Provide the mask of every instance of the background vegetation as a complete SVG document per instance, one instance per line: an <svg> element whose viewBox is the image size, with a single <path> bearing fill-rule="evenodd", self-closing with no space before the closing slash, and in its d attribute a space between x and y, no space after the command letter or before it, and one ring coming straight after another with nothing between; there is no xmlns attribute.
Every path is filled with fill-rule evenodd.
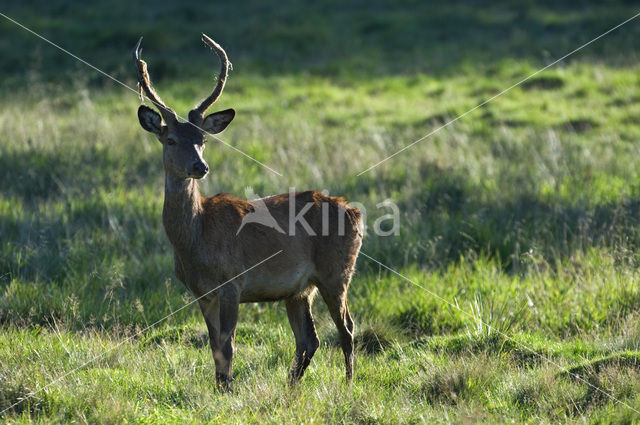
<svg viewBox="0 0 640 425"><path fill-rule="evenodd" d="M304 380L293 392L284 383L295 346L282 304L245 304L241 309L233 395L217 393L204 325L196 307L184 309L141 335L131 336L193 299L173 274L171 249L160 223L163 183L160 145L139 127L135 114L138 96L0 17L0 409L5 409L33 390L38 393L0 416L6 422L114 423L289 422L321 423L556 422L630 423L640 421L640 346L640 224L640 148L639 20L632 22L366 174L357 173L640 11L636 2L540 1L359 2L201 2L194 5L129 1L71 3L61 0L26 2L6 0L0 10L132 87L136 83L129 53L140 35L145 35L144 54L162 98L183 114L210 89L217 62L198 40L203 31L224 45L235 66L218 108L234 107L239 115L221 138L282 173L280 177L211 139L205 155L213 172L201 186L206 195L224 191L243 197L247 186L262 195L287 191L289 187L326 189L367 205L371 222L386 211L375 206L388 197L401 207L400 237L366 237L363 251L460 308L456 309L362 256L349 298L357 329L358 354L354 386L346 388L337 336L322 301L314 307L322 344ZM109 349L108 355L65 375ZM599 389L626 403L616 403Z"/></svg>

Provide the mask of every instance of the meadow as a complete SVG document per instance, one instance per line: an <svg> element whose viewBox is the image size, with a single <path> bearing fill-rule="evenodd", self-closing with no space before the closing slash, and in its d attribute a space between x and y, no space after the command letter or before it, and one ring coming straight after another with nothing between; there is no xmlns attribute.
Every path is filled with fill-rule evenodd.
<svg viewBox="0 0 640 425"><path fill-rule="evenodd" d="M196 305L177 311L194 298L174 276L172 250L161 224L164 180L160 144L140 128L136 116L138 96L0 16L0 394L0 421L8 423L625 423L640 423L640 112L639 17L368 172L360 172L639 12L640 5L629 0L601 3L581 1L457 2L434 5L419 1L302 3L286 0L271 5L255 0L187 5L129 1L73 3L60 0L28 2L6 0L0 10L133 88L136 80L130 53L140 35L155 86L165 101L182 115L210 91L219 62L198 40L203 31L224 46L234 66L217 109L235 108L238 116L220 138L282 174L275 173L211 138L204 154L212 172L200 185L203 194L229 193L243 198L248 188L262 196L298 189L324 189L367 206L368 224L389 211L376 206L388 198L401 208L399 236L366 235L348 300L356 325L357 358L353 385L345 386L342 355L334 326L321 299L313 307L321 345L302 381L292 390L285 381L296 345L281 302L241 305L234 365L234 393L218 392L204 322Z"/></svg>

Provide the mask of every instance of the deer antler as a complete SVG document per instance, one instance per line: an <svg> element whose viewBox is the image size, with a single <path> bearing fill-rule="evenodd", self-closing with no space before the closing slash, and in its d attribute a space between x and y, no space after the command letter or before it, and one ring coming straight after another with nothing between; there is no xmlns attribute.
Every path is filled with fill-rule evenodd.
<svg viewBox="0 0 640 425"><path fill-rule="evenodd" d="M226 53L221 46L205 34L202 34L202 41L212 49L213 49L220 59L221 65L220 72L217 83L212 93L205 99L194 109L189 114L189 119L193 122L196 120L201 121L206 111L220 96L224 88L228 74L229 67L231 66Z"/></svg>
<svg viewBox="0 0 640 425"><path fill-rule="evenodd" d="M137 43L135 48L132 54L137 71L138 83L141 99L144 99L143 92L159 110L165 122L168 123L177 121L176 113L163 102L152 86L149 74L147 70L147 63L140 58L142 37L141 37Z"/></svg>

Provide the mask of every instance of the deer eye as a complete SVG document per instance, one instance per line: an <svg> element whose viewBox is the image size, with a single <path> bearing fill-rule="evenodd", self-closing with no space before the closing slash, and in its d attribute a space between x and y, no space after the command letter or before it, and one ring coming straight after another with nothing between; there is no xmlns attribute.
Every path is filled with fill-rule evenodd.
<svg viewBox="0 0 640 425"><path fill-rule="evenodd" d="M167 144L171 146L176 145L176 140L172 138L168 138L167 140Z"/></svg>

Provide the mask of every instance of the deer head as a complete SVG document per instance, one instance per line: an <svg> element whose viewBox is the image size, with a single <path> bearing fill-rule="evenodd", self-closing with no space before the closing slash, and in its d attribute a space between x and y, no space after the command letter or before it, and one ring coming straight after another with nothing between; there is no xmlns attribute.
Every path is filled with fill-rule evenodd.
<svg viewBox="0 0 640 425"><path fill-rule="evenodd" d="M153 88L149 75L146 62L140 58L142 37L138 42L133 52L133 56L137 72L139 91L142 99L146 96L159 110L160 114L153 109L145 105L141 105L138 110L138 116L141 126L146 130L154 134L163 145L163 161L165 172L176 178L184 180L190 178L199 179L204 177L210 169L202 156L204 150L206 134L215 134L224 130L234 118L235 112L232 108L204 116L207 109L221 96L226 80L230 64L224 49L203 33L202 38L203 42L215 51L221 62L221 68L217 83L212 93L195 108L188 113L188 122L181 122L175 112L164 103Z"/></svg>

